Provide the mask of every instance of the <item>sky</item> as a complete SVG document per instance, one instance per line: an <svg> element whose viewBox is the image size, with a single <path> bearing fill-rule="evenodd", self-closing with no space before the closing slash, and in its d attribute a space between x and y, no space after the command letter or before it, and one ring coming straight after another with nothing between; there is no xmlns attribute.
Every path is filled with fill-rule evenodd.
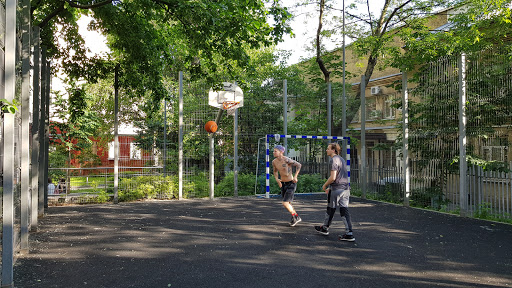
<svg viewBox="0 0 512 288"><path fill-rule="evenodd" d="M84 38L86 45L91 51L91 53L88 53L88 56L96 54L100 54L105 53L108 49L106 42L106 38L98 32L94 31L88 31L87 26L90 22L92 18L88 16L82 16L78 21L79 28L79 32Z"/></svg>

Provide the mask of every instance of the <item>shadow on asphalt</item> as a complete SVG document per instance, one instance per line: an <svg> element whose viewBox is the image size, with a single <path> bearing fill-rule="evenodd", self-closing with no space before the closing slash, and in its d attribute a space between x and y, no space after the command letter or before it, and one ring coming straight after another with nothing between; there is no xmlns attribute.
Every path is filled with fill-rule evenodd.
<svg viewBox="0 0 512 288"><path fill-rule="evenodd" d="M356 287L512 287L512 226L353 198L350 208L356 242L340 242L336 236L344 230L339 213L335 216L330 236L323 236L315 233L313 226L323 221L326 201L324 195L297 196L294 206L304 220L295 227L288 227L290 217L278 198L264 199L255 197L221 198L213 200L153 201L118 204L50 207L48 213L40 220L38 231L30 235L30 253L18 257L14 270L15 287L163 287L312 287L333 286Z"/></svg>

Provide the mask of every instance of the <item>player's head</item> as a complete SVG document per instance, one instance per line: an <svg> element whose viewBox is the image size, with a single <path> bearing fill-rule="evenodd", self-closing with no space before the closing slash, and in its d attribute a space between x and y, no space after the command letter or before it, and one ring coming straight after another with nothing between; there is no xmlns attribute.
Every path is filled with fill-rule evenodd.
<svg viewBox="0 0 512 288"><path fill-rule="evenodd" d="M274 147L274 151L276 151L276 150L280 152L282 154L284 154L285 150L285 147L281 145L277 145Z"/></svg>
<svg viewBox="0 0 512 288"><path fill-rule="evenodd" d="M337 143L331 143L328 145L328 149L332 151L333 151L334 156L335 155L339 155L341 150L340 145Z"/></svg>

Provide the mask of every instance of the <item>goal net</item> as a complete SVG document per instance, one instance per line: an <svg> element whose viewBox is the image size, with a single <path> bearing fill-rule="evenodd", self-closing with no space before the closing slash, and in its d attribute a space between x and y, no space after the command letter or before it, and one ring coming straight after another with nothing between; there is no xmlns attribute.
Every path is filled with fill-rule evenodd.
<svg viewBox="0 0 512 288"><path fill-rule="evenodd" d="M319 174L327 178L329 172L325 163L328 163L325 151L328 144L335 142L339 144L342 149L341 156L346 160L349 180L350 184L350 137L334 136L318 136L296 135L267 134L265 144L266 156L265 160L266 164L266 185L265 198L270 198L270 154L274 146L278 144L282 146L285 141L287 142L287 157L295 160L302 164L300 175L309 174ZM320 183L318 190L322 187Z"/></svg>

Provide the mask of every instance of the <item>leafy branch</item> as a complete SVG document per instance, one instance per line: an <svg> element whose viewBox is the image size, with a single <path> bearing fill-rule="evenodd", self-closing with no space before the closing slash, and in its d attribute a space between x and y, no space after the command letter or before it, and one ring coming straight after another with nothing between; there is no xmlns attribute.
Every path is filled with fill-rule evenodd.
<svg viewBox="0 0 512 288"><path fill-rule="evenodd" d="M2 112L7 113L15 114L18 110L17 106L15 106L20 104L15 100L14 100L11 102L10 102L6 99L2 98L1 100L0 98L0 105Z"/></svg>

